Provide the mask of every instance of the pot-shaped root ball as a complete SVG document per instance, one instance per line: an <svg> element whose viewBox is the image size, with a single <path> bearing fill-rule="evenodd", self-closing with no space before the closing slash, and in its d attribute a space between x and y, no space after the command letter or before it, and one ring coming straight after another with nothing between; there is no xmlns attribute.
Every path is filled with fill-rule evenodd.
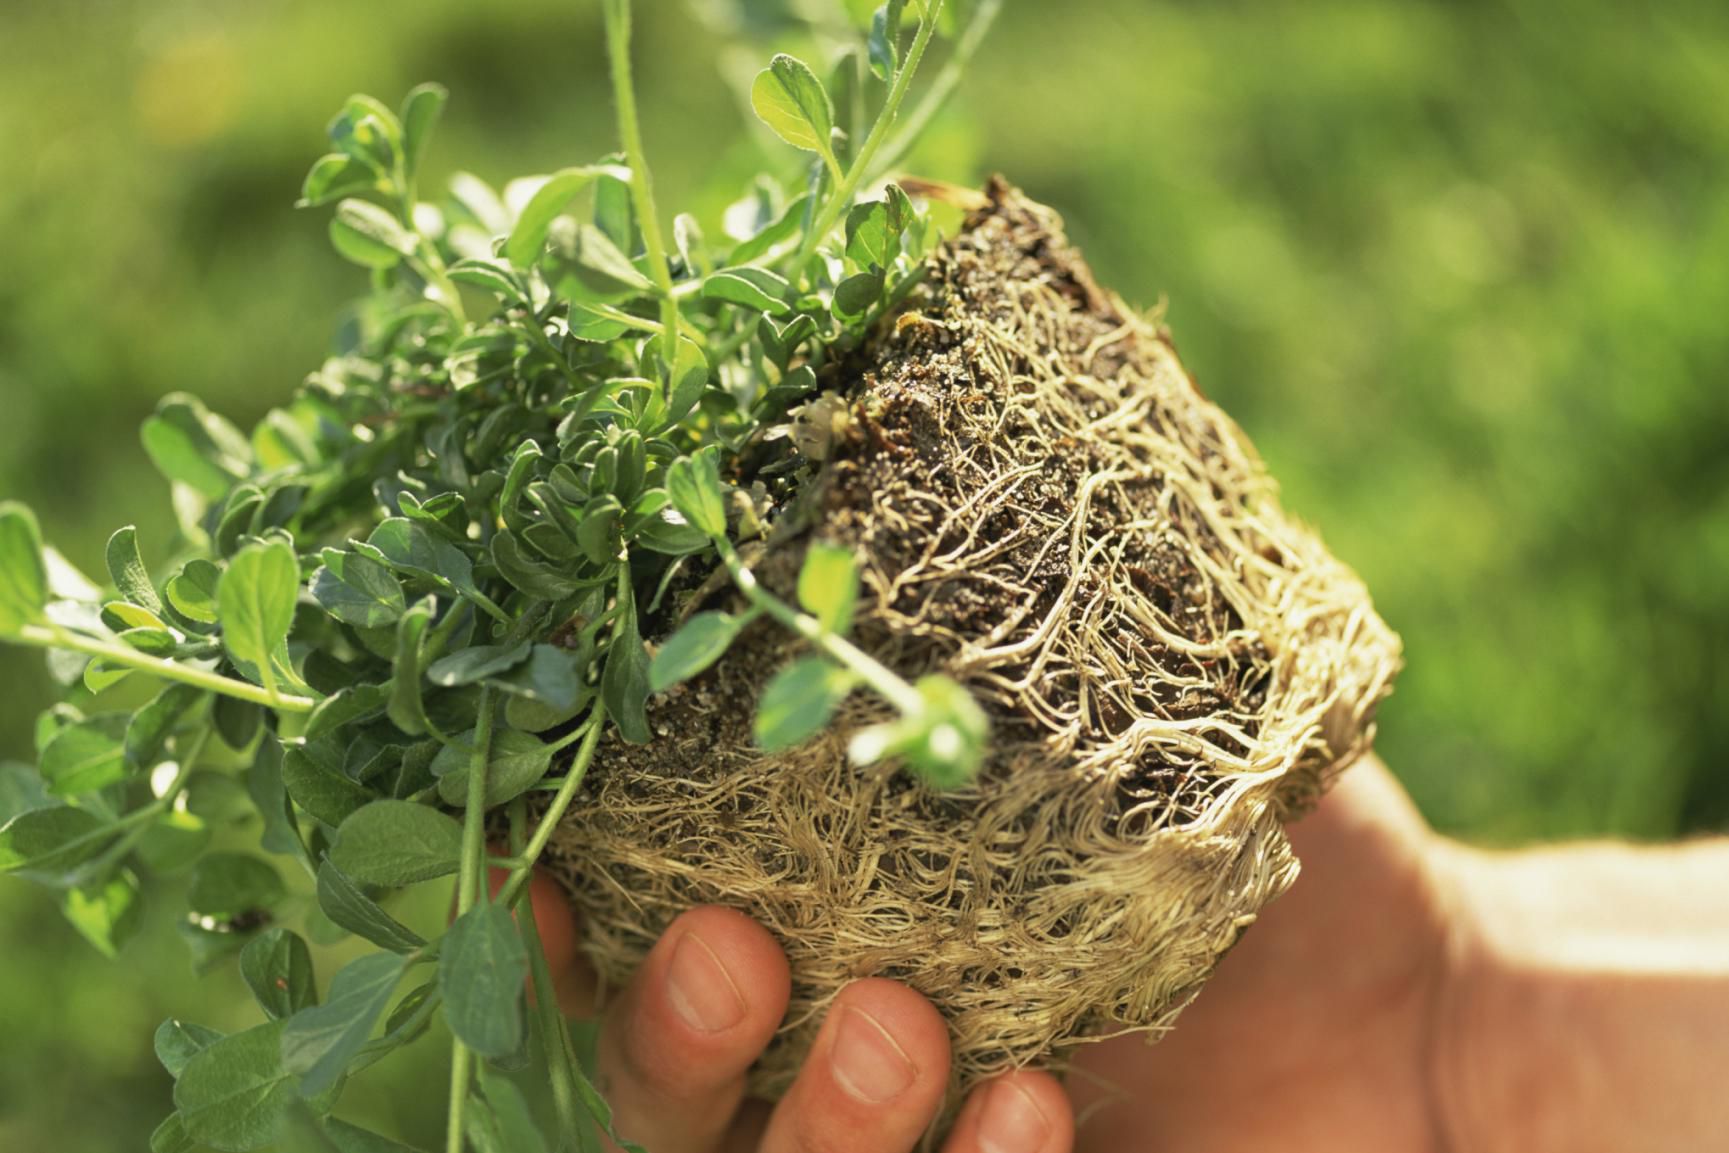
<svg viewBox="0 0 1729 1153"><path fill-rule="evenodd" d="M1161 1035L1262 907L1292 884L1298 867L1280 823L1314 803L1336 773L1370 747L1375 709L1399 666L1399 646L1357 578L1279 505L1276 488L1239 428L1195 387L1165 335L1098 286L1050 212L998 181L958 234L931 257L926 280L841 369L789 438L806 457L800 494L753 562L767 584L787 590L806 541L819 536L853 548L863 577L855 639L905 677L944 671L971 690L991 718L989 760L973 785L938 792L889 764L860 769L847 762L847 732L883 714L859 692L829 732L793 750L765 755L751 740L756 696L801 644L770 625L756 625L713 670L651 703L651 744L604 743L582 794L551 842L550 860L584 918L588 954L606 983L617 988L676 914L700 902L737 906L768 927L786 947L795 987L783 1031L754 1073L753 1089L773 1097L787 1087L837 990L867 974L901 979L930 998L951 1024L956 1091L1011 1067L1058 1064L1077 1043L1132 1031ZM683 612L725 601L724 578L687 595Z"/></svg>

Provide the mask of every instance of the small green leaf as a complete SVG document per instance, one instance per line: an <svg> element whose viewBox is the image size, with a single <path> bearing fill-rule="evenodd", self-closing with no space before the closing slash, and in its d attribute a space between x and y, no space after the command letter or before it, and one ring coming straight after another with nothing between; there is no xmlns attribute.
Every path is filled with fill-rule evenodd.
<svg viewBox="0 0 1729 1153"><path fill-rule="evenodd" d="M529 641L510 646L478 645L457 651L433 663L427 670L427 680L442 687L452 687L480 683L488 678L501 675L529 660L533 647Z"/></svg>
<svg viewBox="0 0 1729 1153"><path fill-rule="evenodd" d="M340 202L329 226L331 240L338 253L355 264L374 269L394 268L403 257L412 254L418 246L418 239L389 211L368 201L350 198Z"/></svg>
<svg viewBox="0 0 1729 1153"><path fill-rule="evenodd" d="M621 628L608 652L602 678L602 694L607 710L622 737L630 743L647 744L652 736L646 718L646 702L650 691L648 676L649 660L640 636L634 601L627 601L623 607L624 615Z"/></svg>
<svg viewBox="0 0 1729 1153"><path fill-rule="evenodd" d="M424 945L424 939L395 919L327 858L320 863L317 873L316 890L319 907L333 923L373 943L397 953L408 953Z"/></svg>
<svg viewBox="0 0 1729 1153"><path fill-rule="evenodd" d="M493 536L492 556L501 576L513 586L529 596L546 600L561 600L579 591L580 585L554 566L535 560L512 532L502 531Z"/></svg>
<svg viewBox="0 0 1729 1153"><path fill-rule="evenodd" d="M286 643L299 590L299 565L292 547L280 540L249 545L233 557L218 584L218 602L224 645L234 659L261 671L270 668L273 659Z"/></svg>
<svg viewBox="0 0 1729 1153"><path fill-rule="evenodd" d="M776 674L762 693L755 722L755 736L760 748L772 751L799 744L823 729L838 706L854 687L853 678L845 670L819 657L800 658Z"/></svg>
<svg viewBox="0 0 1729 1153"><path fill-rule="evenodd" d="M650 666L650 686L653 691L659 692L699 674L720 658L751 618L710 611L694 615L660 647Z"/></svg>
<svg viewBox="0 0 1729 1153"><path fill-rule="evenodd" d="M766 269L750 267L720 269L705 279L702 290L704 297L734 303L755 311L766 312L773 316L785 316L793 310L786 301L791 292L791 285L786 279Z"/></svg>
<svg viewBox="0 0 1729 1153"><path fill-rule="evenodd" d="M582 678L587 666L587 657L547 643L534 646L529 660L506 673L487 676L485 683L515 697L533 701L559 711L573 710L579 705L587 688Z"/></svg>
<svg viewBox="0 0 1729 1153"><path fill-rule="evenodd" d="M519 796L545 776L551 764L552 752L540 739L528 733L505 729L495 732L490 745L484 807L491 809ZM439 797L447 804L460 809L466 806L468 782L474 754L472 743L459 742L443 747L433 762L432 771L439 780Z"/></svg>
<svg viewBox="0 0 1729 1153"><path fill-rule="evenodd" d="M166 1071L173 1077L178 1078L188 1062L200 1052L222 1039L223 1034L211 1028L170 1018L160 1025L154 1035L154 1052Z"/></svg>
<svg viewBox="0 0 1729 1153"><path fill-rule="evenodd" d="M280 1053L283 1022L270 1022L215 1041L188 1059L175 1085L174 1099L189 1138L221 1151L255 1150L277 1138L285 1113L297 1095L291 1076L282 1066Z"/></svg>
<svg viewBox="0 0 1729 1153"><path fill-rule="evenodd" d="M889 757L903 757L911 770L937 788L958 788L976 777L986 751L988 719L969 693L949 677L933 674L920 678L915 686L925 705L917 713L858 731L849 744L849 755L856 764L870 764Z"/></svg>
<svg viewBox="0 0 1729 1153"><path fill-rule="evenodd" d="M398 571L435 581L467 596L477 592L473 579L473 565L467 554L458 547L424 526L406 518L390 518L380 523L366 542L379 552L390 566Z"/></svg>
<svg viewBox="0 0 1729 1153"><path fill-rule="evenodd" d="M47 578L42 545L36 519L29 509L15 502L0 503L0 635L19 632L25 625L41 621L48 597Z"/></svg>
<svg viewBox="0 0 1729 1153"><path fill-rule="evenodd" d="M408 735L420 735L429 731L422 693L423 671L421 663L423 638L432 619L436 602L429 596L408 609L398 623L395 661L387 709L391 722Z"/></svg>
<svg viewBox="0 0 1729 1153"><path fill-rule="evenodd" d="M340 756L333 757L325 742L312 742L305 745L286 748L282 758L281 775L288 796L314 818L334 828L376 797L376 793L345 775L342 770Z"/></svg>
<svg viewBox="0 0 1729 1153"><path fill-rule="evenodd" d="M500 1153L546 1153L547 1145L524 1095L514 1083L483 1064L478 1071L481 1091L497 1123Z"/></svg>
<svg viewBox="0 0 1729 1153"><path fill-rule="evenodd" d="M230 423L210 412L199 400L183 392L167 395L141 429L141 442L160 473L168 479L188 486L209 500L222 500L234 485L245 478L249 470L251 450L247 440Z"/></svg>
<svg viewBox="0 0 1729 1153"><path fill-rule="evenodd" d="M411 181L415 180L434 129L448 100L448 91L439 84L424 83L410 90L402 104L401 117L405 176Z"/></svg>
<svg viewBox="0 0 1729 1153"><path fill-rule="evenodd" d="M304 180L298 207L320 206L342 198L364 193L385 191L388 187L381 179L376 169L362 161L341 153L330 153L319 158L308 172Z"/></svg>
<svg viewBox="0 0 1729 1153"><path fill-rule="evenodd" d="M629 169L614 164L564 169L554 174L543 183L520 213L504 249L506 257L518 268L529 268L541 256L552 221L564 212L574 197L603 175L627 183L633 178Z"/></svg>
<svg viewBox="0 0 1729 1153"><path fill-rule="evenodd" d="M326 548L323 553L324 566L315 574L312 585L312 595L333 616L345 623L364 628L381 628L395 624L406 610L406 599L401 585L386 565L362 553Z"/></svg>
<svg viewBox="0 0 1729 1153"><path fill-rule="evenodd" d="M726 531L725 491L719 476L718 454L710 448L690 456L678 458L668 467L666 487L674 505L690 525L711 537L723 537Z"/></svg>
<svg viewBox="0 0 1729 1153"><path fill-rule="evenodd" d="M64 872L97 855L116 834L117 828L87 810L63 806L24 811L0 828L0 873L23 871L46 873Z"/></svg>
<svg viewBox="0 0 1729 1153"><path fill-rule="evenodd" d="M683 421L695 408L702 398L710 377L710 369L706 356L698 345L681 331L677 340L674 361L668 370L669 374L667 389L667 419L674 424ZM635 491L618 491L619 498L626 502L634 499Z"/></svg>
<svg viewBox="0 0 1729 1153"><path fill-rule="evenodd" d="M126 526L113 534L107 544L106 559L108 570L118 590L127 601L159 617L164 609L139 552L135 526Z"/></svg>
<svg viewBox="0 0 1729 1153"><path fill-rule="evenodd" d="M798 148L830 156L830 141L833 125L833 113L829 98L820 81L806 64L790 55L781 54L774 57L769 67L758 74L751 88L750 96L753 109L760 118L786 142Z"/></svg>
<svg viewBox="0 0 1729 1153"><path fill-rule="evenodd" d="M124 753L124 739L128 719L125 714L106 714L60 728L42 752L40 770L53 795L65 797L92 792L124 779L128 774Z"/></svg>
<svg viewBox="0 0 1729 1153"><path fill-rule="evenodd" d="M397 888L457 872L461 862L462 826L450 817L428 806L397 800L378 800L358 810L341 823L329 859L351 879L366 884Z"/></svg>
<svg viewBox="0 0 1729 1153"><path fill-rule="evenodd" d="M325 1004L304 1008L282 1023L279 1060L287 1072L300 1075L300 1095L314 1098L334 1087L369 1036L376 1022L386 1009L405 968L405 959L392 953L372 953L352 961L333 977Z"/></svg>
<svg viewBox="0 0 1729 1153"><path fill-rule="evenodd" d="M248 942L240 955L240 972L265 1014L272 1019L286 1018L318 1002L311 953L305 941L295 933L281 927L269 928Z"/></svg>
<svg viewBox="0 0 1729 1153"><path fill-rule="evenodd" d="M509 910L500 904L478 904L453 922L443 941L439 962L439 985L444 997L446 1021L455 1035L483 1058L501 1058L516 1052L523 1039L522 999L528 968L528 957Z"/></svg>
<svg viewBox="0 0 1729 1153"><path fill-rule="evenodd" d="M227 921L255 911L272 907L287 894L278 870L261 858L233 852L216 852L203 857L193 871L187 898L189 908L195 914L221 921Z"/></svg>
<svg viewBox="0 0 1729 1153"><path fill-rule="evenodd" d="M138 880L130 871L122 869L104 881L68 890L63 901L62 909L69 922L99 951L112 960L141 925L143 909Z"/></svg>
<svg viewBox="0 0 1729 1153"><path fill-rule="evenodd" d="M855 274L842 280L834 291L833 312L838 318L845 319L861 316L877 303L881 296L884 285L884 275L880 270Z"/></svg>
<svg viewBox="0 0 1729 1153"><path fill-rule="evenodd" d="M872 15L868 44L868 52L871 71L886 84L894 78L900 67L899 46L903 0L889 0Z"/></svg>
<svg viewBox="0 0 1729 1153"><path fill-rule="evenodd" d="M195 1153L195 1147L191 1138L186 1134L183 1120L177 1112L166 1117L151 1134L148 1147L151 1153Z"/></svg>
<svg viewBox="0 0 1729 1153"><path fill-rule="evenodd" d="M132 717L125 731L123 749L126 761L133 769L148 770L157 764L175 730L188 715L210 697L208 693L190 685L174 684L166 688Z"/></svg>
<svg viewBox="0 0 1729 1153"><path fill-rule="evenodd" d="M168 604L188 620L203 624L215 624L218 619L218 587L222 571L206 559L194 559L186 564L180 573L170 579L166 587Z"/></svg>
<svg viewBox="0 0 1729 1153"><path fill-rule="evenodd" d="M547 274L559 294L573 300L606 302L623 300L652 291L652 283L599 227L585 222L570 228L561 228L554 233Z"/></svg>
<svg viewBox="0 0 1729 1153"><path fill-rule="evenodd" d="M824 541L815 541L807 549L798 580L797 593L800 604L819 621L825 631L844 636L850 629L859 589L859 575L855 558L851 549Z"/></svg>

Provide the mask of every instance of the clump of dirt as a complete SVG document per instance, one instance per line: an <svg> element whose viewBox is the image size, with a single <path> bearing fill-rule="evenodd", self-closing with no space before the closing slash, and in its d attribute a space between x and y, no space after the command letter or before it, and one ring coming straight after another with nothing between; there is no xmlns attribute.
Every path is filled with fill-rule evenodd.
<svg viewBox="0 0 1729 1153"><path fill-rule="evenodd" d="M873 974L903 980L931 998L951 1023L955 1093L1011 1067L1058 1064L1077 1044L1133 1030L1160 1036L1260 909L1292 883L1298 869L1282 828L1371 744L1374 712L1399 665L1399 646L1356 577L1278 505L1275 486L1239 428L1196 389L1167 337L1097 286L1052 213L998 181L961 232L932 258L925 284L854 358L838 395L811 408L793 441L812 456L798 505L754 560L765 581L786 591L812 533L853 546L864 571L857 640L906 677L942 670L968 686L992 718L991 757L972 787L937 793L890 766L859 770L846 761L847 732L881 716L860 693L829 732L793 751L765 756L750 739L756 696L797 645L769 627L752 630L715 669L652 704L652 745L606 744L549 855L585 919L588 953L607 983L621 984L674 916L699 902L743 908L777 935L791 960L795 992L783 1031L754 1074L755 1091L776 1096L790 1083L831 999L849 980ZM727 594L713 583L686 610Z"/></svg>

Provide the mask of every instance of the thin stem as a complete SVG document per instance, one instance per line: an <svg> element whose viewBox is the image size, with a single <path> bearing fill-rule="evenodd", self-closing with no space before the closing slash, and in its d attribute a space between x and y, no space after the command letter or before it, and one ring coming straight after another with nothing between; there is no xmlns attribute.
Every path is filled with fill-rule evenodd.
<svg viewBox="0 0 1729 1153"><path fill-rule="evenodd" d="M481 690L474 752L470 765L458 886L457 912L459 917L471 909L483 887L485 858L484 843L486 782L494 725L494 690L487 686ZM463 1142L463 1123L472 1059L472 1053L459 1037L454 1037L447 1136L447 1153L461 1153Z"/></svg>
<svg viewBox="0 0 1729 1153"><path fill-rule="evenodd" d="M519 855L523 861L511 874L499 891L498 900L505 903L512 902L527 884L534 866L578 791L593 760L600 736L604 728L604 712L598 707L580 731L582 742L560 788L546 809L525 849Z"/></svg>
<svg viewBox="0 0 1729 1153"><path fill-rule="evenodd" d="M723 537L715 537L714 542L736 585L751 603L792 631L805 638L859 678L894 705L904 714L917 714L925 708L924 699L905 680L842 637L824 628L816 618L799 612L762 587L755 575L742 561L730 541Z"/></svg>
<svg viewBox="0 0 1729 1153"><path fill-rule="evenodd" d="M895 76L884 104L867 138L853 158L845 176L804 237L794 266L796 275L801 275L817 245L832 229L851 202L894 121L923 55L932 37L942 6L942 0L930 0L908 56Z"/></svg>
<svg viewBox="0 0 1729 1153"><path fill-rule="evenodd" d="M583 1121L573 1094L574 1080L569 1064L569 1051L565 1037L565 1026L548 962L539 933L529 893L524 889L515 896L512 905L529 960L536 1021L543 1051L550 1067L552 1093L560 1131L559 1148L563 1150L579 1131ZM519 797L511 805L509 839L512 853L519 856L523 853L523 828L526 818L526 799Z"/></svg>
<svg viewBox="0 0 1729 1153"><path fill-rule="evenodd" d="M951 97L970 62L1001 10L1003 0L980 0L972 18L944 65L892 140L888 142L869 176L873 178L894 168L922 135L927 125Z"/></svg>
<svg viewBox="0 0 1729 1153"><path fill-rule="evenodd" d="M679 327L679 312L673 293L670 266L654 199L651 179L643 146L632 79L630 51L631 17L629 0L606 0L604 7L620 138L632 176L631 185L650 271L661 299L663 335L660 354L669 365L675 353L675 341L666 339L666 334L677 334Z"/></svg>
<svg viewBox="0 0 1729 1153"><path fill-rule="evenodd" d="M109 643L80 635L58 626L26 625L7 640L42 649L65 649L84 653L115 664L143 671L155 676L290 713L310 713L319 702L311 698L278 693L203 669L142 653L125 645Z"/></svg>

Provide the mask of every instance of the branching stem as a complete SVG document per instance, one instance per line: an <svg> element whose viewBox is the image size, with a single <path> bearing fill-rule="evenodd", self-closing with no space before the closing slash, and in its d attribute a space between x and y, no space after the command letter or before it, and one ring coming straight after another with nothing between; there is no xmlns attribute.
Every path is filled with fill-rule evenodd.
<svg viewBox="0 0 1729 1153"><path fill-rule="evenodd" d="M25 645L46 649L62 649L80 652L114 664L138 670L162 678L289 713L309 713L318 705L313 698L285 694L182 663L148 655L128 646L90 638L55 625L26 625L6 639Z"/></svg>

